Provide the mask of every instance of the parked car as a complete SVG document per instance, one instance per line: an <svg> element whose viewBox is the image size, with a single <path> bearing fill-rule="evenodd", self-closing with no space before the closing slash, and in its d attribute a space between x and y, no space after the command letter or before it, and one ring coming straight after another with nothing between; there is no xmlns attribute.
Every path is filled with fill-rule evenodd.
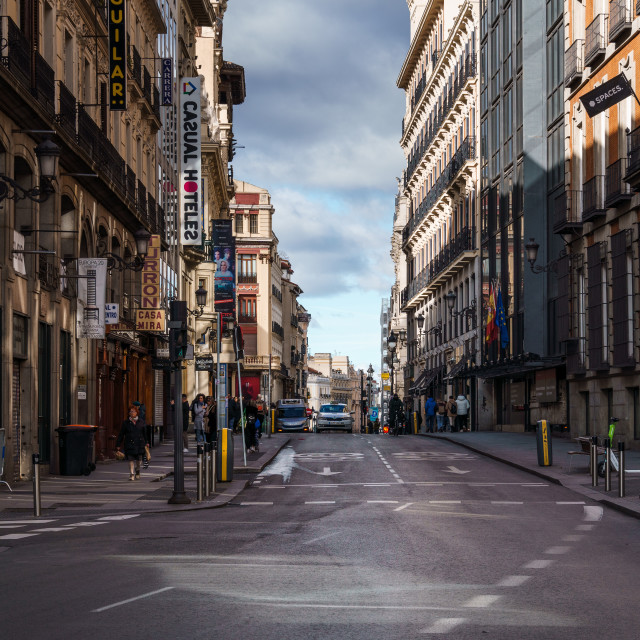
<svg viewBox="0 0 640 640"><path fill-rule="evenodd" d="M321 405L317 415L316 426L316 431L319 432L327 430L340 430L348 432L352 432L353 424L353 418L345 404L332 403L330 404Z"/></svg>

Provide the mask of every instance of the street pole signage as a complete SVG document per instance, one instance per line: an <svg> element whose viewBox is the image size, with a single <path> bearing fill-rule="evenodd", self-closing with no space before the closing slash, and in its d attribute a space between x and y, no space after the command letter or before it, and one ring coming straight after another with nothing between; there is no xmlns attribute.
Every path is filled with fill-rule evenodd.
<svg viewBox="0 0 640 640"><path fill-rule="evenodd" d="M80 328L79 337L91 339L105 339L105 309L107 265L107 258L78 258L77 264L78 268L78 294L78 308Z"/></svg>
<svg viewBox="0 0 640 640"><path fill-rule="evenodd" d="M126 13L125 0L108 0L108 21L109 25L108 32L109 56L109 106L112 111L122 111L127 109L127 92L126 88L127 68L127 62Z"/></svg>
<svg viewBox="0 0 640 640"><path fill-rule="evenodd" d="M141 306L136 313L136 331L144 331L165 332L165 311L161 306L161 288L160 265L161 244L159 235L152 235L149 242L148 253L143 264L141 290Z"/></svg>
<svg viewBox="0 0 640 640"><path fill-rule="evenodd" d="M195 371L213 371L214 362L213 355L207 355L203 356L197 356L195 359Z"/></svg>
<svg viewBox="0 0 640 640"><path fill-rule="evenodd" d="M180 80L180 184L179 188L181 221L181 244L186 245L202 245L202 222L201 199L202 179L201 156L201 118L200 114L201 82L199 77L187 77Z"/></svg>
<svg viewBox="0 0 640 640"><path fill-rule="evenodd" d="M603 83L596 88L580 97L580 99L586 111L591 118L608 109L628 97L634 95L633 90L624 74L619 75Z"/></svg>
<svg viewBox="0 0 640 640"><path fill-rule="evenodd" d="M162 93L162 106L171 106L173 103L173 58L162 58L161 63Z"/></svg>

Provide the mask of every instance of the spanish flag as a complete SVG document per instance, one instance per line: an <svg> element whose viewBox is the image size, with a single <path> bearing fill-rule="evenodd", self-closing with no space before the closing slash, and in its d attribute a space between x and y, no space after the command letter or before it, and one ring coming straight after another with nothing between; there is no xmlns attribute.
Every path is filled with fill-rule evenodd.
<svg viewBox="0 0 640 640"><path fill-rule="evenodd" d="M488 305L485 339L487 344L489 344L498 338L499 333L497 324L496 323L496 297L495 288L492 281L490 285Z"/></svg>

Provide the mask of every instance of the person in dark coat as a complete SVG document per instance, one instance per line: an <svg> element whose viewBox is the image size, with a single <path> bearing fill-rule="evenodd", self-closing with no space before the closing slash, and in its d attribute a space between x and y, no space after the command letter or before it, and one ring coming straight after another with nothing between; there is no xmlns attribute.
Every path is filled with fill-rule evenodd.
<svg viewBox="0 0 640 640"><path fill-rule="evenodd" d="M404 412L404 407L402 402L396 393L393 397L389 405L389 418L390 426L393 431L393 435L400 435L403 426Z"/></svg>
<svg viewBox="0 0 640 640"><path fill-rule="evenodd" d="M235 432L236 426L239 422L241 417L240 406L239 402L237 397L231 397L229 394L228 399L228 428Z"/></svg>
<svg viewBox="0 0 640 640"><path fill-rule="evenodd" d="M187 398L187 394L182 394L182 423L183 435L182 433L183 440L183 451L184 453L188 452L188 431L190 412L190 405Z"/></svg>
<svg viewBox="0 0 640 640"><path fill-rule="evenodd" d="M145 434L145 425L139 418L137 407L132 406L129 410L129 416L123 423L115 445L118 451L123 446L125 456L129 463L130 475L130 481L140 478L140 466L147 442Z"/></svg>

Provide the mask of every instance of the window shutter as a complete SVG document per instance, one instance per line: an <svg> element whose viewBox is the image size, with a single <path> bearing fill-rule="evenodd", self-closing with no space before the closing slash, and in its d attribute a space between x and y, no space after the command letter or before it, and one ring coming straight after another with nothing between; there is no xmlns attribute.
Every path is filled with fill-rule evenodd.
<svg viewBox="0 0 640 640"><path fill-rule="evenodd" d="M633 294L628 289L627 258L628 249L630 242L630 230L624 230L611 237L612 265L612 299L613 321L613 365L618 367L635 366L634 357L629 355L629 342L634 337L629 335L629 310L628 297Z"/></svg>
<svg viewBox="0 0 640 640"><path fill-rule="evenodd" d="M606 286L606 282L603 283L601 275L602 263L601 253L604 243L596 243L587 249L588 305L588 342L589 368L596 370L603 370L608 368L608 363L603 357L603 320L602 316L603 310L603 290Z"/></svg>

